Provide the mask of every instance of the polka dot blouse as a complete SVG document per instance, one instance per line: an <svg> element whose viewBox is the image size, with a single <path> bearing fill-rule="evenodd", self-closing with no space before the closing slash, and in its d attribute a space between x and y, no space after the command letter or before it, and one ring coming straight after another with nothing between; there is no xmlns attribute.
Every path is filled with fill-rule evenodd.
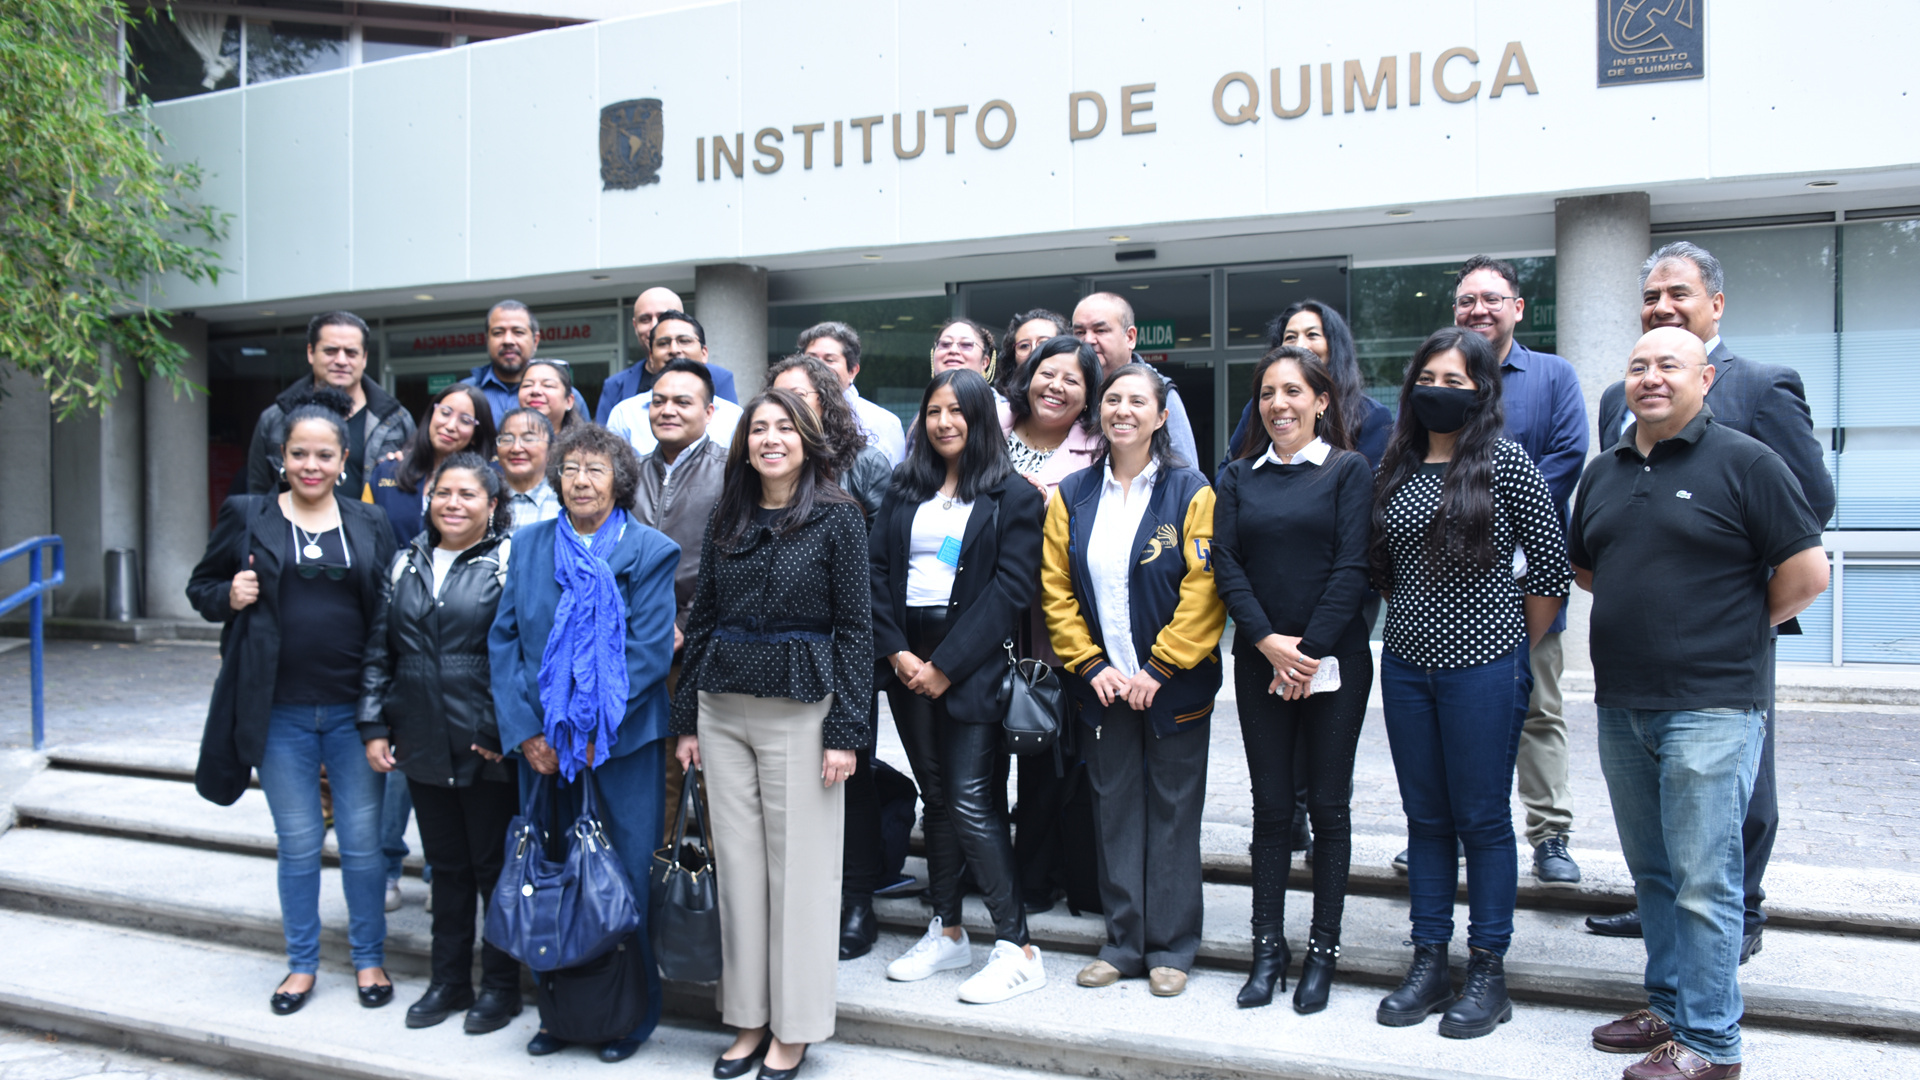
<svg viewBox="0 0 1920 1080"><path fill-rule="evenodd" d="M1492 539L1497 558L1491 568L1431 565L1426 553L1427 528L1441 504L1444 465L1425 466L1395 492L1384 514L1392 560L1392 577L1384 644L1396 657L1414 666L1456 669L1481 665L1500 657L1520 643L1525 633L1521 596L1566 597L1572 576L1560 517L1542 475L1517 443L1502 438L1495 444L1493 473L1495 515ZM1525 575L1515 579L1515 547L1524 553Z"/></svg>
<svg viewBox="0 0 1920 1080"><path fill-rule="evenodd" d="M831 694L835 697L823 724L826 749L861 749L873 743L867 705L872 696L873 655L871 580L864 516L857 504L845 501L817 508L809 522L788 536L779 536L757 519L733 550L722 550L709 532L704 544L670 724L674 734L697 734L698 691L817 702Z"/></svg>

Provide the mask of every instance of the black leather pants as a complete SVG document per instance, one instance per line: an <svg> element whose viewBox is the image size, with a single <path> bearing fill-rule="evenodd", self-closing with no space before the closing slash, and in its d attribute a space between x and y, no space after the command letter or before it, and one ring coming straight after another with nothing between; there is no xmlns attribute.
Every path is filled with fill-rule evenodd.
<svg viewBox="0 0 1920 1080"><path fill-rule="evenodd" d="M960 881L964 867L970 868L995 925L996 938L1024 946L1029 942L1018 892L1014 853L1003 812L992 788L997 778L1004 785L1000 764L1003 734L997 717L957 719L949 714L944 701L908 692L898 680L889 680L886 693L925 807L925 836L929 869L929 892L935 912L946 926L961 926L962 904ZM946 607L907 608L906 633L911 650L919 657L929 657L944 639L949 623Z"/></svg>

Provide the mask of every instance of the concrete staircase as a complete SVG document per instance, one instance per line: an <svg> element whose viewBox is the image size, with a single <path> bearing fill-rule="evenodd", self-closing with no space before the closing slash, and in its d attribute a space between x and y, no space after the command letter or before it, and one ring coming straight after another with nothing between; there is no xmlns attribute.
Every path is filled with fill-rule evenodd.
<svg viewBox="0 0 1920 1080"><path fill-rule="evenodd" d="M258 790L224 810L201 801L191 788L192 745L158 744L53 751L42 770L11 762L13 829L0 837L0 934L13 946L0 974L0 1018L263 1076L468 1078L600 1070L598 1059L577 1051L535 1061L519 1049L536 1027L531 1010L504 1033L471 1039L453 1022L421 1032L403 1029L403 1010L425 987L429 938L422 883L406 879L407 906L389 917L388 966L399 985L394 1006L367 1013L353 999L336 869L323 871L324 968L315 1000L294 1018L273 1017L263 1001L284 972L270 821ZM1101 920L1056 909L1031 920L1034 939L1047 953L1048 987L996 1007L963 1006L954 996L963 971L912 984L887 983L883 965L912 942L929 914L917 899L882 901L883 939L872 955L840 966L838 1037L813 1055L812 1075L905 1077L965 1075L1027 1077L1038 1071L1114 1077L1614 1077L1628 1060L1590 1050L1587 1029L1640 1004L1640 943L1596 938L1581 927L1582 914L1631 905L1624 867L1603 852L1578 852L1589 881L1575 893L1524 887L1508 981L1520 1006L1513 1022L1483 1040L1442 1040L1431 1023L1394 1030L1373 1023L1381 986L1397 981L1407 957L1404 881L1385 866L1399 838L1358 836L1339 981L1327 1012L1300 1018L1283 1002L1250 1012L1233 1006L1248 948L1245 832L1215 825L1207 834L1207 921L1200 966L1182 998L1153 999L1139 980L1096 992L1073 986L1073 976L1104 937ZM1920 1076L1920 880L1778 863L1768 883L1779 899L1763 952L1741 971L1748 1006L1747 1061L1766 1076ZM723 1042L707 987L671 986L668 1024L629 1066L703 1076ZM1297 890L1289 896L1288 939L1305 939L1310 896ZM981 961L991 940L983 906L970 898L966 918Z"/></svg>

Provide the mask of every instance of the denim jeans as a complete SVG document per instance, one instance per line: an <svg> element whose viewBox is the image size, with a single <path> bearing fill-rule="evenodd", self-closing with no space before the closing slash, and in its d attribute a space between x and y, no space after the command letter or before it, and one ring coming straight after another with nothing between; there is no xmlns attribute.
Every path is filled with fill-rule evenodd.
<svg viewBox="0 0 1920 1080"><path fill-rule="evenodd" d="M405 838L405 831L414 806L406 776L397 769L384 775L380 840L386 879L390 882L397 881L404 875L403 862L409 851Z"/></svg>
<svg viewBox="0 0 1920 1080"><path fill-rule="evenodd" d="M1533 683L1525 641L1506 654L1483 665L1456 669L1415 667L1386 650L1382 655L1380 679L1386 727L1408 824L1408 872L1413 942L1417 944L1450 943L1454 933L1453 912L1458 883L1457 843L1464 846L1467 863L1469 914L1468 946L1504 956L1511 941L1518 876L1518 859L1510 805L1516 753Z"/></svg>
<svg viewBox="0 0 1920 1080"><path fill-rule="evenodd" d="M1623 852L1635 882L1647 955L1644 981L1651 1010L1671 1023L1675 1039L1711 1063L1726 1064L1741 1061L1740 1019L1744 1007L1737 974L1743 931L1743 822L1754 787L1767 722L1763 709L1664 711L1598 708L1598 746Z"/></svg>
<svg viewBox="0 0 1920 1080"><path fill-rule="evenodd" d="M385 779L369 767L355 722L356 704L272 706L264 754L257 771L274 820L277 842L278 883L290 973L315 974L320 954L319 892L325 827L319 795L320 768L326 766L332 796L343 883L349 914L349 941L355 970L383 966L386 925L384 906L385 875L379 833Z"/></svg>

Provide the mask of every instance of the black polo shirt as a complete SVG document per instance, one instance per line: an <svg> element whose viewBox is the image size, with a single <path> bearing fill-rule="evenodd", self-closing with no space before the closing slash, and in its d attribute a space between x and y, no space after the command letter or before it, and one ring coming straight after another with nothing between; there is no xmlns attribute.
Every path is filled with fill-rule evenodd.
<svg viewBox="0 0 1920 1080"><path fill-rule="evenodd" d="M1594 572L1590 643L1598 706L1664 711L1763 707L1768 699L1767 664L1769 629L1767 587L1770 570L1798 552L1821 545L1821 531L1797 481L1778 454L1751 437L1711 422L1712 412L1707 406L1675 437L1661 441L1643 458L1635 442L1637 424L1629 427L1612 449L1589 463L1577 487L1569 543L1571 562Z"/></svg>

